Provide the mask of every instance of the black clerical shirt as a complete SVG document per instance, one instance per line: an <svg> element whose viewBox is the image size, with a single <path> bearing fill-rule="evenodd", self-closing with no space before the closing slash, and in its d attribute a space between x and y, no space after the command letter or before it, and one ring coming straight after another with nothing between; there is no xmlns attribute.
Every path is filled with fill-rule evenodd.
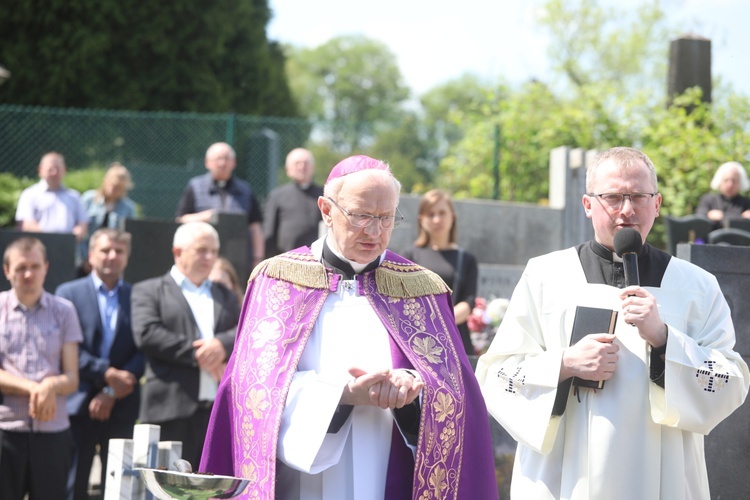
<svg viewBox="0 0 750 500"><path fill-rule="evenodd" d="M620 288L625 288L625 279L623 262L617 258L613 252L594 240L575 246L587 281L592 284L603 284ZM640 285L659 288L672 255L659 250L648 244L644 244L638 256L638 266ZM661 356L663 349L656 350L652 349L650 359L650 377L653 382L664 388L664 375L665 363ZM554 404L553 415L563 415L570 385L567 381L562 381L558 389L558 396Z"/></svg>

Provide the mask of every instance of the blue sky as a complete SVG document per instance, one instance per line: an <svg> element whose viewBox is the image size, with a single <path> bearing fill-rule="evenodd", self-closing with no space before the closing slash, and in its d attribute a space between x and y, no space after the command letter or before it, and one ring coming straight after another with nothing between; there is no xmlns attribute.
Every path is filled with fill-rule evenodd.
<svg viewBox="0 0 750 500"><path fill-rule="evenodd" d="M463 0L459 2L443 0L381 0L377 2L363 2L355 0L268 0L274 15L268 27L268 37L280 42L309 47L317 46L336 36L347 34L362 34L385 43L397 57L399 66L408 86L418 94L466 72L474 73L490 83L502 78L512 83L520 83L534 77L545 79L548 74L546 34L533 24L533 9L540 5L541 0ZM712 74L745 95L750 95L750 0L667 0L662 2L668 14L668 24L681 34L690 32L712 39ZM636 5L643 0L627 0L617 5Z"/></svg>

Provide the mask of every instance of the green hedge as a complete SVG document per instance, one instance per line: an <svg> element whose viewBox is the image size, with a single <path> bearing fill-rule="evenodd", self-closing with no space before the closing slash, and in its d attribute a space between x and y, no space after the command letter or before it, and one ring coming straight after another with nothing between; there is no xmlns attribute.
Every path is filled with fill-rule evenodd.
<svg viewBox="0 0 750 500"><path fill-rule="evenodd" d="M17 177L9 172L0 173L0 227L10 228L15 226L15 213L18 201L22 191L39 180L25 177ZM98 188L101 184L104 175L105 169L101 167L92 167L90 168L68 172L65 178L65 185L82 193L87 190Z"/></svg>

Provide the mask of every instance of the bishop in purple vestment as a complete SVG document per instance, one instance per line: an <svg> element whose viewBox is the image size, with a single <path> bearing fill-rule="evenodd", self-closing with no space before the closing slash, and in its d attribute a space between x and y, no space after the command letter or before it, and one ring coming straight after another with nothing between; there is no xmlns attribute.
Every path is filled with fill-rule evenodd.
<svg viewBox="0 0 750 500"><path fill-rule="evenodd" d="M312 244L263 262L253 272L248 287L235 346L215 402L199 470L251 479L243 499L492 499L498 497L487 411L454 322L449 289L437 275L387 250L391 234L402 218L397 208L400 186L385 163L361 155L345 159L332 170L318 203L329 234Z"/></svg>

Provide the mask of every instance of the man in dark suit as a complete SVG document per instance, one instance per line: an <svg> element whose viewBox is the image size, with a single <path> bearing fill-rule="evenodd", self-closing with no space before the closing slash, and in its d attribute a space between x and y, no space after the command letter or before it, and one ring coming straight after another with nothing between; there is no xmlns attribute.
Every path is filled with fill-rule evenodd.
<svg viewBox="0 0 750 500"><path fill-rule="evenodd" d="M144 373L144 357L134 343L131 326L131 285L121 280L130 254L131 234L116 229L104 228L95 232L89 240L89 262L93 270L89 276L62 284L56 289L56 294L71 301L76 308L84 337L79 346L79 383L77 391L67 397L67 405L75 447L74 456L68 479L68 499L88 499L88 484L93 460L99 446L102 465L101 486L105 487L105 477L109 438L132 438L134 424L137 418L140 400L139 379Z"/></svg>
<svg viewBox="0 0 750 500"><path fill-rule="evenodd" d="M206 222L189 222L177 228L173 241L174 266L166 275L134 284L132 299L132 316L134 339L147 358L146 379L143 389L140 417L142 423L156 424L161 427L160 439L166 441L181 441L183 445L182 457L190 462L197 469L199 462L211 409L219 381L233 348L239 315L239 307L236 297L223 285L211 282L207 279L218 255L219 237L215 229Z"/></svg>

